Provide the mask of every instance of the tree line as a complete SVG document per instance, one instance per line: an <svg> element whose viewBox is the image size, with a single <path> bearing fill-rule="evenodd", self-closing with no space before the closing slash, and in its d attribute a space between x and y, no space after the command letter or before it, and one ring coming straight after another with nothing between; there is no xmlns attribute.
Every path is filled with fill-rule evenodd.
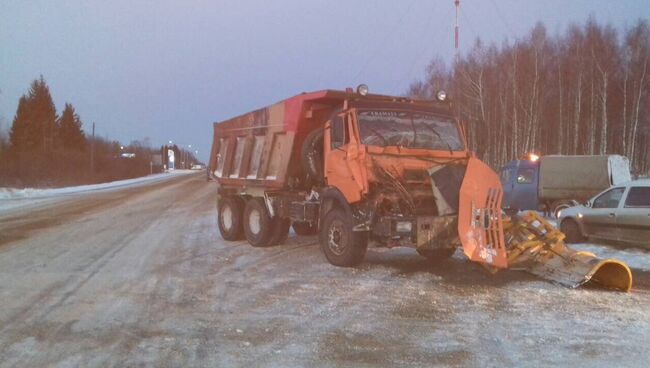
<svg viewBox="0 0 650 368"><path fill-rule="evenodd" d="M57 113L47 84L42 76L32 82L29 91L19 99L17 109L8 136L0 131L0 186L22 187L27 186L57 186L87 184L110 181L146 175L151 172L151 156L158 151L150 148L148 142L135 141L126 147L118 142L107 139L87 136L83 129L83 124L72 103L66 103L60 117ZM121 153L130 152L136 155L125 158Z"/></svg>
<svg viewBox="0 0 650 368"><path fill-rule="evenodd" d="M511 42L505 41L500 45L485 45L478 37L470 52L457 58L450 68L439 59L432 60L427 69L424 79L410 84L409 95L420 98L433 98L437 90L444 89L448 91L461 118L465 122L471 148L490 165L497 167L528 152L547 154L621 154L630 158L632 170L637 174L646 175L650 174L650 71L648 65L650 54L650 28L647 20L640 20L622 32L608 25L602 25L592 18L582 25L571 25L563 34L549 36L544 25L539 23L524 37Z"/></svg>

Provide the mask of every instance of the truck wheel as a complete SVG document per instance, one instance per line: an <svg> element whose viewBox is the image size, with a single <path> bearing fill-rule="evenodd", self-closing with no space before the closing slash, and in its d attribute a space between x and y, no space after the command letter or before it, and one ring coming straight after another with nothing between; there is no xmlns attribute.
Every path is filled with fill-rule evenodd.
<svg viewBox="0 0 650 368"><path fill-rule="evenodd" d="M457 248L441 248L439 249L416 249L419 254L430 262L438 262L443 261L451 257L455 252Z"/></svg>
<svg viewBox="0 0 650 368"><path fill-rule="evenodd" d="M324 164L323 145L324 147L323 138L324 136L323 129L316 129L307 135L303 143L301 151L301 161L305 171L311 179L317 182L322 182L324 179Z"/></svg>
<svg viewBox="0 0 650 368"><path fill-rule="evenodd" d="M241 240L243 238L242 215L244 205L244 201L238 197L222 197L218 202L218 226L223 239L229 241Z"/></svg>
<svg viewBox="0 0 650 368"><path fill-rule="evenodd" d="M584 237L581 232L579 226L575 220L569 218L564 220L561 224L560 229L565 235L565 241L568 243L578 243L584 241Z"/></svg>
<svg viewBox="0 0 650 368"><path fill-rule="evenodd" d="M318 229L317 225L309 222L293 222L292 226L296 234L299 235L304 236L313 235L317 234L318 230Z"/></svg>
<svg viewBox="0 0 650 368"><path fill-rule="evenodd" d="M353 232L351 222L343 210L336 208L328 212L325 216L320 232L319 240L322 251L329 262L334 265L344 267L351 267L360 264L365 256L368 244L368 236L367 232Z"/></svg>
<svg viewBox="0 0 650 368"><path fill-rule="evenodd" d="M559 212L564 209L576 206L579 204L576 201L572 200L568 201L564 200L562 201L553 202L550 207L552 211L552 213L555 217L557 220L559 217Z"/></svg>
<svg viewBox="0 0 650 368"><path fill-rule="evenodd" d="M263 247L268 245L271 243L274 229L273 228L273 222L268 212L263 199L259 198L252 198L247 201L244 212L243 221L243 225L245 237L252 246L259 247Z"/></svg>
<svg viewBox="0 0 650 368"><path fill-rule="evenodd" d="M277 217L273 219L273 230L272 239L269 245L276 245L281 243L285 241L288 237L289 230L291 223L289 218L281 218Z"/></svg>

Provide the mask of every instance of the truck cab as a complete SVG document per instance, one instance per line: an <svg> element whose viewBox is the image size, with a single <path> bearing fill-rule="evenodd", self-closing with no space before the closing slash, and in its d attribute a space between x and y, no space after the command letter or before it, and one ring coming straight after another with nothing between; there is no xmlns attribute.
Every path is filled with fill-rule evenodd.
<svg viewBox="0 0 650 368"><path fill-rule="evenodd" d="M509 212L515 212L519 210L538 210L539 163L537 160L516 160L508 163L501 168L499 174L503 189L504 194L502 204L503 209Z"/></svg>

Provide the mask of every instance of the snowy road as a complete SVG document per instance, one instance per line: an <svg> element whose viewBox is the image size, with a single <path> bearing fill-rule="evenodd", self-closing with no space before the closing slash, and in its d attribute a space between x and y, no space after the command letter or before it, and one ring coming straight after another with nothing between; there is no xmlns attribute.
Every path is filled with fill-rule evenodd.
<svg viewBox="0 0 650 368"><path fill-rule="evenodd" d="M198 174L111 191L73 195L59 201L0 213L0 367L29 366L83 367L126 366L185 367L272 366L276 367L331 366L573 366L646 366L650 358L650 271L634 270L635 284L632 293L614 293L591 289L569 290L515 271L489 275L478 266L464 261L460 255L432 269L412 249L370 250L365 263L357 269L341 269L327 264L315 243L315 238L290 236L286 244L265 249L253 248L244 242L224 243L216 230L214 186Z"/></svg>

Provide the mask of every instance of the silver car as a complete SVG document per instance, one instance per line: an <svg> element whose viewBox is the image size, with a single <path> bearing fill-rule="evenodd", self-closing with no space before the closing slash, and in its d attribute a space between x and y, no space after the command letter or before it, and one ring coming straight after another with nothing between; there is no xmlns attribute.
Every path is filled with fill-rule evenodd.
<svg viewBox="0 0 650 368"><path fill-rule="evenodd" d="M560 228L566 235L566 241L570 243L580 242L590 238L630 243L650 247L650 179L644 179L625 183L610 188L592 198L584 205L564 209L559 213L558 221Z"/></svg>

